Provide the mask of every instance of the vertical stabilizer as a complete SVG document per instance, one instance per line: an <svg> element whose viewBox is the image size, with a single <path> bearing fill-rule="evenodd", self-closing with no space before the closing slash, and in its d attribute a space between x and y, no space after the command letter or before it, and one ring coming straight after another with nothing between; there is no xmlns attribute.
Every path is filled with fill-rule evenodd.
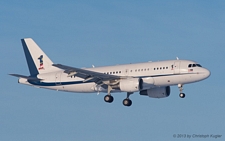
<svg viewBox="0 0 225 141"><path fill-rule="evenodd" d="M21 40L23 47L24 51L28 66L30 73L31 76L33 76L44 73L47 73L55 70L56 68L52 66L53 63L49 58L41 49L33 40L34 39L28 38L24 38L26 39L21 39Z"/></svg>

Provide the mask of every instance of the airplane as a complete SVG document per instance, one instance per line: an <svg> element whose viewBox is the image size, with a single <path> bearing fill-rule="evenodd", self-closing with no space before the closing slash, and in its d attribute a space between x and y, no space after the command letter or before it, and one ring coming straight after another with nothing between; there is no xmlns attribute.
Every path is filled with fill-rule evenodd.
<svg viewBox="0 0 225 141"><path fill-rule="evenodd" d="M80 93L98 93L102 92L106 94L103 100L108 103L112 103L114 99L111 93L122 92L126 92L127 96L123 101L123 106L131 106L132 102L130 99L130 95L136 92L139 92L139 94L144 96L148 96L152 98L162 98L170 96L170 86L177 85L179 89L180 93L180 98L184 98L183 87L186 84L197 82L205 79L210 76L210 71L194 61L188 60L179 60L179 57L175 60L171 60L130 64L111 66L98 67L86 68L78 68L60 64L54 64L50 59L34 41L33 39L29 38L25 38L21 40L27 63L29 69L30 75L28 76L17 74L9 74L19 78L18 83L36 87L43 88L60 91Z"/></svg>

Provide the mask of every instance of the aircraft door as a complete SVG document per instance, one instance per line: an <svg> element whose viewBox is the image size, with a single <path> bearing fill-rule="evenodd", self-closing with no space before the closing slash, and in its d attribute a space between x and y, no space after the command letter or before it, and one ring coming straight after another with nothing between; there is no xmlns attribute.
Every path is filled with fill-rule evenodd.
<svg viewBox="0 0 225 141"><path fill-rule="evenodd" d="M174 74L179 74L180 72L180 61L175 61L173 66Z"/></svg>

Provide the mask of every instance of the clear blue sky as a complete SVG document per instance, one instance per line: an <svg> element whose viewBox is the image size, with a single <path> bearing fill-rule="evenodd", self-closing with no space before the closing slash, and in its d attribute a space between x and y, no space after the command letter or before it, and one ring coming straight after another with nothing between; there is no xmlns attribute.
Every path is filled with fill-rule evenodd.
<svg viewBox="0 0 225 141"><path fill-rule="evenodd" d="M16 1L0 0L0 51L1 57L0 62L1 66L0 81L1 86L0 95L0 141L7 141L47 141L51 140L55 141L104 140L110 141L121 140L125 141L148 140L174 140L173 134L201 134L205 135L218 134L223 136L216 141L225 140L225 100L224 83L225 77L224 73L225 35L225 1L194 0L148 1L106 1L102 0L90 1L74 1L70 0L64 1L43 0L35 1L26 0ZM30 87L18 84L17 79L6 74L10 73L29 74L22 48L20 38L32 37L54 62L77 67L89 67L93 64L97 66L164 60L176 58L195 60L211 71L211 77L204 81L184 86L185 99L179 99L179 89L173 85L171 94L168 98L156 99L141 96L137 93L131 96L133 104L130 108L122 106L122 100L126 97L125 93L113 94L115 101L111 104L105 103L103 99L105 94L85 94L60 92ZM191 140L215 140L211 138L192 138ZM177 140L190 140L182 138Z"/></svg>

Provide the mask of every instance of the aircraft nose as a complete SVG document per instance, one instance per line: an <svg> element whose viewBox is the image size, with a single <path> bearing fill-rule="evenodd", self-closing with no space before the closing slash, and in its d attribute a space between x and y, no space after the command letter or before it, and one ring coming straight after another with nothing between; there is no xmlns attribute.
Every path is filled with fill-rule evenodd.
<svg viewBox="0 0 225 141"><path fill-rule="evenodd" d="M206 68L204 72L205 78L208 78L211 74L212 73L208 70Z"/></svg>

